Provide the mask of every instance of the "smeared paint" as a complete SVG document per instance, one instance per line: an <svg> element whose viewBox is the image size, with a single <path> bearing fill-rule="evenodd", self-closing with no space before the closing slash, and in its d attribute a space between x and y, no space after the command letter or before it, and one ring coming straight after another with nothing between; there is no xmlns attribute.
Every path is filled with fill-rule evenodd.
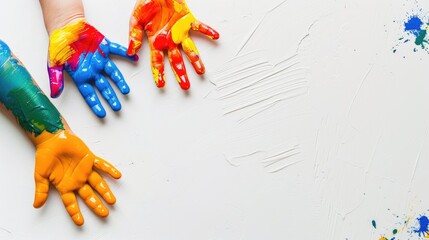
<svg viewBox="0 0 429 240"><path fill-rule="evenodd" d="M35 137L39 136L42 132L46 131L50 133L55 133L59 130L63 130L64 126L60 114L57 110L43 93L35 84L32 78L28 72L12 54L9 48L4 42L0 41L0 100L5 106L16 118L21 127L26 131Z"/></svg>
<svg viewBox="0 0 429 240"><path fill-rule="evenodd" d="M417 219L418 220L419 228L414 230L414 232L418 234L419 238L421 236L427 238L429 238L429 220L427 216L422 216Z"/></svg>
<svg viewBox="0 0 429 240"><path fill-rule="evenodd" d="M302 96L306 94L308 90L308 82L306 79L307 72L301 65L298 55L292 55L275 64L271 63L267 57L267 53L263 51L256 51L240 55L230 60L210 76L212 83L217 87L211 95L222 103L223 111L224 115L232 115L237 114L241 115L239 122L244 122L282 103Z"/></svg>
<svg viewBox="0 0 429 240"><path fill-rule="evenodd" d="M60 66L68 63L72 71L77 71L79 60L82 55L93 53L100 48L100 44L105 37L93 27L85 22L82 18L67 25L60 29L54 30L50 37L49 54L49 66ZM90 38L85 36L93 36Z"/></svg>
<svg viewBox="0 0 429 240"><path fill-rule="evenodd" d="M280 145L268 150L259 150L249 153L241 155L233 156L229 156L224 155L227 162L231 165L235 167L240 166L242 162L248 162L252 159L257 159L261 163L268 173L276 173L286 169L298 163L302 162L301 158L297 160L296 159L301 153L299 144L291 147Z"/></svg>

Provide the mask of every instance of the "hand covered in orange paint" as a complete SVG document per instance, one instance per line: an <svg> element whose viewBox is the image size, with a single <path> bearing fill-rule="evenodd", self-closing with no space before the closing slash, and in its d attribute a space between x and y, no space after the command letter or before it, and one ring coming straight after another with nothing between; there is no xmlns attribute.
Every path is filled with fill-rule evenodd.
<svg viewBox="0 0 429 240"><path fill-rule="evenodd" d="M191 63L198 74L204 74L205 68L199 56L199 53L194 43L189 36L189 29L197 31L215 40L219 38L219 34L212 28L198 21L190 11L186 4L185 0L138 0L130 20L129 46L127 54L131 56L135 55L141 48L144 30L147 34L151 52L151 61L152 69L155 81L158 87L162 87L165 85L164 70L164 51L167 50L169 60L178 81L182 89L189 89L190 85L181 53L178 47L180 45Z"/></svg>
<svg viewBox="0 0 429 240"><path fill-rule="evenodd" d="M40 208L47 201L50 182L56 187L61 197L65 207L75 224L80 225L84 223L83 217L78 205L75 193L79 195L92 210L96 214L101 217L108 217L109 211L96 194L94 190L109 204L114 204L116 199L106 183L95 169L105 172L117 179L121 178L121 173L108 162L94 155L84 143L83 141L68 130L61 130L54 134L45 132L46 136L41 136L42 141L36 143L36 151L35 180L36 186L34 204L34 208Z"/></svg>

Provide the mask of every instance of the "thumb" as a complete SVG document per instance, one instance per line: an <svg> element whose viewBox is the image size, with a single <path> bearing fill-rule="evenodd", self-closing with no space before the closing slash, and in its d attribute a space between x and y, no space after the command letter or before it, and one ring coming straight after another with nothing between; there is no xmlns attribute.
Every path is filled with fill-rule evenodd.
<svg viewBox="0 0 429 240"><path fill-rule="evenodd" d="M64 87L64 80L63 71L64 67L63 65L59 66L49 66L49 63L48 65L48 73L50 82L51 96L52 98L56 98L57 97L61 94Z"/></svg>
<svg viewBox="0 0 429 240"><path fill-rule="evenodd" d="M132 56L136 55L140 48L141 48L143 39L143 27L133 16L130 21L129 41L129 45L127 51L127 55Z"/></svg>
<svg viewBox="0 0 429 240"><path fill-rule="evenodd" d="M45 203L48 197L49 187L49 180L41 176L36 172L34 173L35 181L35 193L34 202L33 204L34 208L38 208L42 207Z"/></svg>

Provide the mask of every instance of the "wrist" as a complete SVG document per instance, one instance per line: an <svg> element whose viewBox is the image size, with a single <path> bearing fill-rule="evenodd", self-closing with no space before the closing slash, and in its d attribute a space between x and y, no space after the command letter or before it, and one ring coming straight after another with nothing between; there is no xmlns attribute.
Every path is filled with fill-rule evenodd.
<svg viewBox="0 0 429 240"><path fill-rule="evenodd" d="M61 129L54 133L51 133L47 131L45 131L41 134L34 138L33 137L33 142L36 147L37 147L42 144L46 143L52 140L60 138L64 138L69 135L72 134L73 136L73 133L68 129Z"/></svg>
<svg viewBox="0 0 429 240"><path fill-rule="evenodd" d="M76 13L68 16L58 16L56 19L58 20L54 20L53 24L46 25L46 28L48 32L49 36L53 33L52 32L58 29L60 29L69 24L75 21L85 19L84 14Z"/></svg>
<svg viewBox="0 0 429 240"><path fill-rule="evenodd" d="M85 19L84 8L81 0L60 0L62 1L54 0L39 0L42 8L44 19L46 29L49 35L55 30L61 28L74 21L78 19Z"/></svg>

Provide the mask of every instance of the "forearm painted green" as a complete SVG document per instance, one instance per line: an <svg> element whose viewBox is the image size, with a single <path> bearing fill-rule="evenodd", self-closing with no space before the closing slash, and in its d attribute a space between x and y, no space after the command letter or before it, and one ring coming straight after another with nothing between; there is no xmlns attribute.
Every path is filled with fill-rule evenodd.
<svg viewBox="0 0 429 240"><path fill-rule="evenodd" d="M29 73L12 54L8 46L0 40L0 102L4 104L7 109L13 113L21 127L26 131L35 135L36 137L45 130L51 133L54 133L61 129L64 129L64 125L60 113L33 81Z"/></svg>

